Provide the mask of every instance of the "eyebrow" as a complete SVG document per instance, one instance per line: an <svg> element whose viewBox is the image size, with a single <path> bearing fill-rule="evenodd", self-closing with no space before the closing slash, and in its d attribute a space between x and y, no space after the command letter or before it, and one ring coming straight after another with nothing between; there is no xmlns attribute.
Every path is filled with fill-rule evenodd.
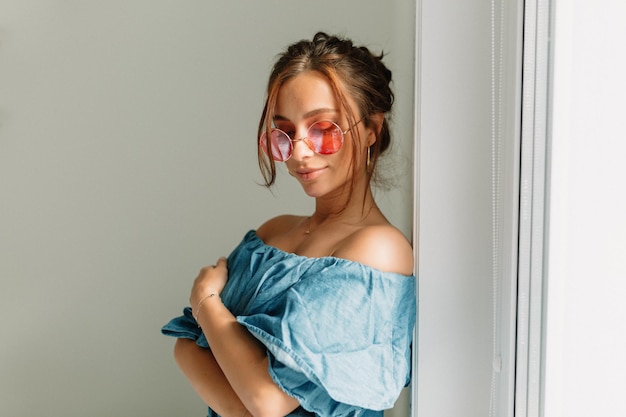
<svg viewBox="0 0 626 417"><path fill-rule="evenodd" d="M336 109L330 108L318 108L320 109L315 109L308 112L303 115L303 118L306 119L325 113L338 113L340 112ZM289 121L289 119L281 115L277 114L275 114L273 120L276 121Z"/></svg>

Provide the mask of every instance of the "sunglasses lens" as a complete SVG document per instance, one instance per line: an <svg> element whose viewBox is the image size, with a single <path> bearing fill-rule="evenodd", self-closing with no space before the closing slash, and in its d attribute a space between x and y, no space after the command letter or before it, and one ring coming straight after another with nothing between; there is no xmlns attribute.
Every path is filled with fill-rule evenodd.
<svg viewBox="0 0 626 417"><path fill-rule="evenodd" d="M308 132L308 139L313 146L315 151L320 154L332 154L339 151L343 144L343 134L340 127L335 123L328 121L319 121L310 126Z"/></svg>
<svg viewBox="0 0 626 417"><path fill-rule="evenodd" d="M292 146L290 139L285 133L278 129L272 129L270 135L270 144L272 157L275 161L284 162L291 156ZM263 133L259 141L264 152L269 155L268 149L267 133Z"/></svg>

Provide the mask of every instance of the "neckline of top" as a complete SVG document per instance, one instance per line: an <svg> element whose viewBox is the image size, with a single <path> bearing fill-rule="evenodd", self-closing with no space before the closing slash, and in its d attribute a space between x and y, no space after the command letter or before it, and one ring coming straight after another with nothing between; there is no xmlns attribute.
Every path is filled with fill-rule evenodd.
<svg viewBox="0 0 626 417"><path fill-rule="evenodd" d="M259 245L267 249L283 254L284 256L298 258L310 261L316 261L323 260L328 262L343 263L351 265L355 265L360 267L379 272L383 274L388 274L408 278L413 278L415 275L406 275L390 271L383 271L377 268L355 261L330 255L321 257L310 257L286 251L266 243L257 235L256 230L251 230L246 234L256 241Z"/></svg>

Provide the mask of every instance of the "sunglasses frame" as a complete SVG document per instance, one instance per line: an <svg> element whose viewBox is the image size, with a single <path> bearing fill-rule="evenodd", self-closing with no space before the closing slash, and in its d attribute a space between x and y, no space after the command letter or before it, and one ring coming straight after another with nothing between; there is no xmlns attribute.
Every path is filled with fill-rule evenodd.
<svg viewBox="0 0 626 417"><path fill-rule="evenodd" d="M311 150L320 155L329 155L338 152L343 146L345 134L349 133L352 129L360 123L365 118L362 118L344 131L337 123L329 120L319 120L312 123L307 129L307 136L297 139L293 139L284 131L278 128L270 128L270 135L277 131L289 140L289 155L284 159L277 159L272 149L268 152L267 143L268 145L267 132L264 132L259 139L259 144L267 156L270 156L270 152L272 159L277 162L285 162L291 158L293 154L294 143L300 141L304 141ZM336 151L328 153L321 153L316 150L314 145L309 138L310 129L318 123L329 123L335 126L341 134L341 143ZM270 138L270 146L273 144Z"/></svg>

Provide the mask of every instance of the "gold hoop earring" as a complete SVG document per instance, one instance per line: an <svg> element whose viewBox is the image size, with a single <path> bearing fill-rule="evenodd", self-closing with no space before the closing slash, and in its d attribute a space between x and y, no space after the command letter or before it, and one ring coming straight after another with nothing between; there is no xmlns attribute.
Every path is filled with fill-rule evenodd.
<svg viewBox="0 0 626 417"><path fill-rule="evenodd" d="M367 151L367 155L366 166L369 172L369 170L371 162L370 155L370 151L371 147L368 146Z"/></svg>

